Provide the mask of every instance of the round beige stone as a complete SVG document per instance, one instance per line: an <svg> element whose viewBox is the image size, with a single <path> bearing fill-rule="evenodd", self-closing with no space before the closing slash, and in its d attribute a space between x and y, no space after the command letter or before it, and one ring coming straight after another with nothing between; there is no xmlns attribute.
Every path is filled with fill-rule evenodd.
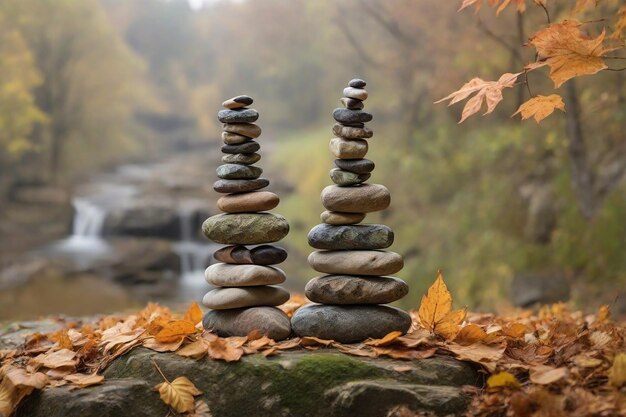
<svg viewBox="0 0 626 417"><path fill-rule="evenodd" d="M330 139L329 147L332 154L339 159L358 159L363 158L367 154L368 148L368 142L361 139L351 139L335 138Z"/></svg>
<svg viewBox="0 0 626 417"><path fill-rule="evenodd" d="M205 271L205 275L206 281L210 284L221 287L236 287L266 285L271 285L283 283L286 279L285 273L278 268L253 264L243 265L221 263L217 263L208 267Z"/></svg>
<svg viewBox="0 0 626 417"><path fill-rule="evenodd" d="M344 225L357 224L364 220L367 214L363 213L355 213L333 212L328 210L321 213L320 217L322 221L327 224L336 225Z"/></svg>
<svg viewBox="0 0 626 417"><path fill-rule="evenodd" d="M257 287L227 288L217 288L212 290L205 294L202 301L206 307L217 310L222 310L246 307L259 306L277 306L289 301L289 292L280 287L268 286L255 286Z"/></svg>
<svg viewBox="0 0 626 417"><path fill-rule="evenodd" d="M249 141L250 139L249 137L233 133L227 132L222 132L221 137L222 135L222 139L225 144L234 145L240 144Z"/></svg>
<svg viewBox="0 0 626 417"><path fill-rule="evenodd" d="M242 135L251 138L258 138L261 134L262 130L258 125L251 123L223 123L223 130L226 132Z"/></svg>
<svg viewBox="0 0 626 417"><path fill-rule="evenodd" d="M377 276L387 275L396 273L402 269L404 265L402 256L394 252L374 250L357 250L353 251L316 251L311 253L308 258L309 265L316 271L328 274L339 274Z"/></svg>
<svg viewBox="0 0 626 417"><path fill-rule="evenodd" d="M380 211L386 209L390 203L390 195L389 191L385 186L377 184L360 184L362 185L351 187L340 187L336 185L326 186L321 193L321 200L324 207L330 211L356 213L366 213Z"/></svg>
<svg viewBox="0 0 626 417"><path fill-rule="evenodd" d="M276 194L268 191L256 191L254 192L231 194L225 195L218 199L217 205L220 210L227 213L234 213L257 212L272 210L274 208L279 204L280 199Z"/></svg>

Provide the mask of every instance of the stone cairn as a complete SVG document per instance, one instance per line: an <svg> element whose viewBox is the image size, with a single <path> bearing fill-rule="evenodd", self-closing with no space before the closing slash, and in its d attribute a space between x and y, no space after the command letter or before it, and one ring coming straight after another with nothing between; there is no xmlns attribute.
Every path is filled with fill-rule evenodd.
<svg viewBox="0 0 626 417"><path fill-rule="evenodd" d="M278 241L288 234L289 226L285 217L267 212L279 205L279 197L270 191L259 191L269 185L269 180L261 177L262 169L253 165L262 158L257 152L261 146L254 140L260 136L261 128L254 123L259 117L258 111L246 107L253 103L253 98L246 96L237 96L222 103L224 110L219 111L218 118L223 124L222 138L225 144L222 148L224 164L217 168L217 175L220 179L214 183L214 190L225 195L218 199L217 206L224 214L212 216L203 223L203 232L208 239L218 243L229 245L216 251L213 257L219 262L208 267L205 273L207 282L217 287L206 294L203 299L203 304L212 310L205 315L203 322L205 329L217 332L220 336L243 336L255 329L275 340L286 339L291 332L289 317L275 306L285 303L289 298L289 293L284 289L274 285L282 283L287 279L283 271L270 265L279 264L287 258L287 252L282 248L266 244ZM251 248L243 245L260 245Z"/></svg>
<svg viewBox="0 0 626 417"><path fill-rule="evenodd" d="M372 161L364 158L368 150L368 139L374 135L364 124L372 120L372 115L362 110L369 93L364 89L367 82L354 78L343 91L344 96L340 101L346 107L334 109L333 117L337 123L333 127L334 136L330 141L330 150L336 158L335 167L330 172L330 178L336 184L326 187L321 194L321 201L326 210L321 215L322 224L316 226L308 233L308 243L317 250L309 255L308 262L313 269L326 275L314 278L306 285L305 294L312 301L320 304L310 304L298 310L292 318L292 328L298 336L311 336L347 343L358 342L368 338L381 338L393 331L407 332L412 322L408 313L394 307L383 305L400 299L408 293L408 285L398 278L384 276L401 271L404 259L399 254L383 250L393 244L394 234L388 226L375 224L361 224L367 213L385 210L390 205L390 192L382 185L365 183L370 177L375 165Z"/></svg>

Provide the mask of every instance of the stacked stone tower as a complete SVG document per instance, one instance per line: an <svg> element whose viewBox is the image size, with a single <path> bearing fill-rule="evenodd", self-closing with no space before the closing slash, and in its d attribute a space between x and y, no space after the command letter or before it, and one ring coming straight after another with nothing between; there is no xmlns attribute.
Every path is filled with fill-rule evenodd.
<svg viewBox="0 0 626 417"><path fill-rule="evenodd" d="M299 309L292 319L292 329L300 336L312 336L347 343L359 342L369 337L380 338L393 331L407 332L412 322L408 313L394 307L383 305L400 299L408 293L408 285L398 278L386 276L400 271L403 266L403 259L399 254L384 250L393 244L394 233L388 226L375 224L360 224L368 213L384 210L390 205L390 192L382 185L366 183L374 168L374 162L364 158L368 150L368 139L373 136L373 131L364 125L373 119L370 113L363 111L364 103L368 96L363 79L353 79L343 91L344 96L340 101L346 107L334 109L333 117L337 123L333 127L334 136L330 142L330 150L336 158L330 177L335 184L327 187L321 193L322 204L327 209L321 215L322 224L316 226L309 232L308 239L310 245L319 250L310 254L308 261L312 268L325 275L310 280L305 289L306 296L315 303Z"/></svg>
<svg viewBox="0 0 626 417"><path fill-rule="evenodd" d="M225 144L222 148L224 164L217 168L218 181L214 183L214 191L225 194L217 202L218 208L225 213L210 217L203 223L203 232L207 238L215 242L228 245L216 251L213 257L219 262L208 267L205 273L207 282L217 287L206 294L203 299L203 304L211 309L205 316L203 322L204 327L223 336L243 336L256 329L275 340L285 339L291 333L289 317L276 307L289 299L289 292L275 285L285 282L286 277L283 271L270 265L280 264L288 257L285 249L267 244L279 241L288 234L289 224L283 216L266 212L278 206L279 197L271 192L261 190L269 185L269 180L261 177L262 169L253 165L261 159L257 152L261 146L254 140L260 136L261 128L254 123L259 117L258 111L246 107L253 103L253 98L246 96L238 96L224 102L218 118L223 124L222 138ZM251 248L244 245L260 245Z"/></svg>

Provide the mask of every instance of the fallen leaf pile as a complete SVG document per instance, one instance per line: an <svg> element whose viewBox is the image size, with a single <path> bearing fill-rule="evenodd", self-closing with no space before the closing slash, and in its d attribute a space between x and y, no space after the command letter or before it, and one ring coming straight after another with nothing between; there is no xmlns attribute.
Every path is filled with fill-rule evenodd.
<svg viewBox="0 0 626 417"><path fill-rule="evenodd" d="M385 357L400 360L418 360L437 355L446 355L474 363L484 371L485 388L467 388L474 398L467 415L477 416L626 416L626 323L613 321L605 305L596 314L585 315L562 304L545 306L537 312L523 311L509 317L467 313L465 309L452 309L452 297L440 273L424 297L418 310L411 311L413 325L409 333L392 332L381 339L371 339L358 344L346 344L311 337L295 338L277 342L255 331L245 336L223 338L201 328L202 311L195 302L181 317L158 304L151 304L136 314L125 316L106 316L92 322L65 322L62 330L48 334L32 333L18 349L0 351L0 416L9 417L22 399L37 389L66 385L79 389L104 382L102 371L116 358L138 346L160 352L170 352L197 360L239 361L244 355L259 354L270 357L290 349L332 349L351 355L374 358ZM183 375L170 375L171 381L157 368L164 381L155 387L164 403L178 412L197 417L210 415L207 404L195 398L202 393ZM308 300L296 295L282 308L290 315ZM395 368L399 373L410 370L407 363L399 361Z"/></svg>

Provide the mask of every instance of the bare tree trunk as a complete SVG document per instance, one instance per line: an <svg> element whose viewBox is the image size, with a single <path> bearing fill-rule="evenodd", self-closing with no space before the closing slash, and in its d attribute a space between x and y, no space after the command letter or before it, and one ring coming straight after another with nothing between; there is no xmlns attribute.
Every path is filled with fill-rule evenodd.
<svg viewBox="0 0 626 417"><path fill-rule="evenodd" d="M588 220L592 220L597 208L597 203L594 191L594 177L589 164L589 157L584 138L581 122L579 100L575 80L567 81L565 98L566 108L566 128L568 139L568 150L570 159L572 183L575 193L577 197L580 211L584 218Z"/></svg>

